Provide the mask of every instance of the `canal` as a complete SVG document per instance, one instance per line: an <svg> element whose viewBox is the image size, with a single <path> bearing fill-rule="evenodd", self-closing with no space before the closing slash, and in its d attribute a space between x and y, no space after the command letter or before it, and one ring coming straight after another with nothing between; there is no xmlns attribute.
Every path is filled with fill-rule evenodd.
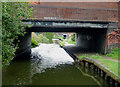
<svg viewBox="0 0 120 87"><path fill-rule="evenodd" d="M75 64L73 59L64 51L64 49L59 47L58 45L54 44L40 44L38 47L34 48L31 49L32 53L31 57L29 61L28 60L20 61L16 61L12 62L9 66L5 67L3 67L2 72L2 85L95 85L99 87L101 85L105 85L104 80L103 82L99 77L100 80L96 80L98 79L94 77L97 77L97 74L93 73L94 74L90 74L92 71L88 69L86 74L86 72L85 67L80 67L76 64ZM102 81L102 83L100 82Z"/></svg>

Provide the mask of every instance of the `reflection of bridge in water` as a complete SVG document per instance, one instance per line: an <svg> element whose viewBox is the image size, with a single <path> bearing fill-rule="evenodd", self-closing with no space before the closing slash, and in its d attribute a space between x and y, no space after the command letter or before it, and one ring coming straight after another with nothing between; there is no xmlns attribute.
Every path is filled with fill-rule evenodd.
<svg viewBox="0 0 120 87"><path fill-rule="evenodd" d="M109 84L102 76L98 76L100 75L95 71L90 68L90 67L82 65L80 66L76 64L76 67L81 71L84 76L87 76L93 79L100 87L105 86L111 86L111 84Z"/></svg>
<svg viewBox="0 0 120 87"><path fill-rule="evenodd" d="M34 14L32 19L35 19L33 20L23 20L24 24L29 24L34 25L31 27L26 29L28 33L26 34L25 38L21 38L20 48L17 52L18 54L26 51L26 52L30 51L31 45L31 32L75 32L76 34L76 45L85 49L92 49L92 51L94 51L102 53L106 53L108 49L107 42L107 34L115 29L118 29L118 3L73 3L66 2L62 3L45 3L35 4L30 7L33 7L33 10L37 10L36 11Z"/></svg>

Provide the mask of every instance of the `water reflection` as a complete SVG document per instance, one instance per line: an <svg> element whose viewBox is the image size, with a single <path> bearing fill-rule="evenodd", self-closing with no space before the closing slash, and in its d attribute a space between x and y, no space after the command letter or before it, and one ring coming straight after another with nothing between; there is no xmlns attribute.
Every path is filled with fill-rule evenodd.
<svg viewBox="0 0 120 87"><path fill-rule="evenodd" d="M53 44L41 44L40 46L32 49L32 57L30 61L17 61L13 62L10 66L6 67L3 68L3 85L98 85L98 83L92 78L88 76L84 76L82 72L78 69L77 68L74 64L74 60L61 48L57 45Z"/></svg>
<svg viewBox="0 0 120 87"><path fill-rule="evenodd" d="M3 74L2 81L3 85L25 85L23 84L27 85L30 84L31 78L31 66L29 61L17 61L12 63L11 64L11 65L2 69L2 74L3 72L2 76Z"/></svg>
<svg viewBox="0 0 120 87"><path fill-rule="evenodd" d="M66 64L64 65L58 66L55 68L48 69L44 72L40 74L40 73L33 74L35 75L32 77L33 82L32 83L32 84L37 85L96 85L98 84L94 81L93 80L92 78L85 76L83 76L81 72L73 65L68 64L67 66Z"/></svg>

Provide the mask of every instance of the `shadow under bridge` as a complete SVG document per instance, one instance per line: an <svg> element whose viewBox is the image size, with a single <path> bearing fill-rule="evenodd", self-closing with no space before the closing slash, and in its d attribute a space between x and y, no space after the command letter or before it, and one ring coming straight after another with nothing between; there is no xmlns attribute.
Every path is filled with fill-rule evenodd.
<svg viewBox="0 0 120 87"><path fill-rule="evenodd" d="M105 48L106 50L107 33L107 32L109 28L109 22L93 21L82 21L66 20L23 20L21 21L25 24L23 25L29 24L33 26L29 27L26 27L26 29L27 35L26 33L25 38L20 38L21 41L19 45L20 46L18 50L17 51L18 53L17 54L21 53L25 53L22 51L27 51L28 47L30 51L31 45L31 32L75 32L76 34L76 46L80 48L82 48L86 50L96 51L101 53L105 53L106 52Z"/></svg>

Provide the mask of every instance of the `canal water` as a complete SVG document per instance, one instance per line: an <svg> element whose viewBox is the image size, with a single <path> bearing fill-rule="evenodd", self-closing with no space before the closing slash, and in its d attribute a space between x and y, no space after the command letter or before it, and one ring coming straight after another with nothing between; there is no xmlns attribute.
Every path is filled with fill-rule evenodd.
<svg viewBox="0 0 120 87"><path fill-rule="evenodd" d="M94 78L96 74L93 75L93 76L88 73L90 72L85 73L84 70L82 72L82 68L84 69L82 66L80 67L75 64L73 59L64 51L64 49L59 47L58 45L54 44L40 44L38 47L30 49L32 50L32 55L30 60L28 61L16 61L11 63L8 67L4 67L2 71L3 71L2 84L5 85L93 85L100 86L100 82Z"/></svg>

